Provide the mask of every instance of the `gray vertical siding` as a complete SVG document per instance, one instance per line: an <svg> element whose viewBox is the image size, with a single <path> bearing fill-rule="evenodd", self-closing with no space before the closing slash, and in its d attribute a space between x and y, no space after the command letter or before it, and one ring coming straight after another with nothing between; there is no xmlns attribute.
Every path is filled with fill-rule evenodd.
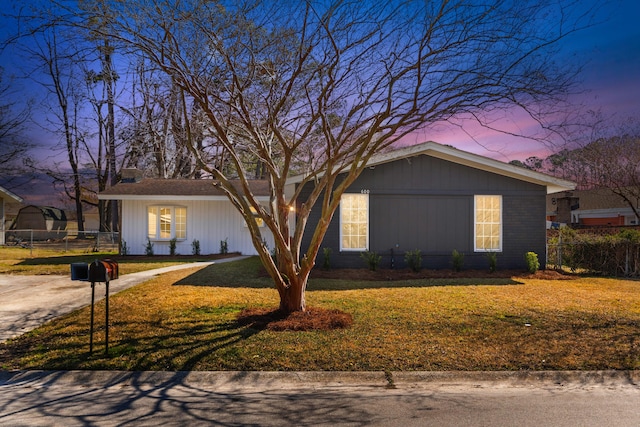
<svg viewBox="0 0 640 427"><path fill-rule="evenodd" d="M486 254L473 252L473 220L474 194L503 195L503 251L498 254L498 268L509 269L524 268L524 253L534 251L540 256L541 265L545 264L545 187L533 184L424 155L408 158L366 169L347 192L369 191L370 249L383 256L382 267L387 268L391 265L392 257L396 268L405 268L404 253L410 250L420 249L424 256L423 266L430 269L449 268L451 264L451 251L455 249L465 254L465 268L483 269L488 267ZM339 252L339 210L334 217L321 247L332 248L331 265L337 268L365 266L358 252ZM307 247L311 231L318 220L320 210L314 209L309 220L302 249ZM316 264L323 263L321 251Z"/></svg>

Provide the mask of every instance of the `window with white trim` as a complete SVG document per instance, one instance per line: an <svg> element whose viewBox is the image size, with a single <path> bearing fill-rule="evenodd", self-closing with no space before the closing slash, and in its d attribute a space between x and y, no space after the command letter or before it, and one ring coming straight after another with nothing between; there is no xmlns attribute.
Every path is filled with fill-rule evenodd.
<svg viewBox="0 0 640 427"><path fill-rule="evenodd" d="M348 251L363 251L368 249L369 241L368 242L369 232L369 199L368 194L355 194L351 193L342 195L340 205L340 249Z"/></svg>
<svg viewBox="0 0 640 427"><path fill-rule="evenodd" d="M263 218L259 216L258 212L255 208L251 206L250 210L257 225L257 226L261 228L265 226L264 220ZM248 226L245 220L244 224L245 225L243 226L248 228Z"/></svg>
<svg viewBox="0 0 640 427"><path fill-rule="evenodd" d="M186 240L186 207L174 206L148 206L148 238L152 240L169 240L175 238L179 240Z"/></svg>
<svg viewBox="0 0 640 427"><path fill-rule="evenodd" d="M475 238L474 245L474 250L478 252L502 251L502 196L496 195L476 195L474 199L474 234Z"/></svg>

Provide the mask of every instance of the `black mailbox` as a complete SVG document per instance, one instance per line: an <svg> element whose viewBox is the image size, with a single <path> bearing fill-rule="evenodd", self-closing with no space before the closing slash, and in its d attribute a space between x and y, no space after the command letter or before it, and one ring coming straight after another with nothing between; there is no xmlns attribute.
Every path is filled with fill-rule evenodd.
<svg viewBox="0 0 640 427"><path fill-rule="evenodd" d="M118 269L118 262L108 259L104 259L102 260L97 260L88 265L88 281L95 282L109 282L107 281L118 279L119 274Z"/></svg>
<svg viewBox="0 0 640 427"><path fill-rule="evenodd" d="M71 280L78 281L89 281L89 264L85 263L71 263Z"/></svg>
<svg viewBox="0 0 640 427"><path fill-rule="evenodd" d="M90 353L93 353L94 306L95 298L95 286L97 282L105 283L105 354L108 354L109 330L109 281L118 279L119 275L118 262L108 259L96 260L90 264L84 263L71 263L71 280L87 281L91 282L91 312L90 335Z"/></svg>

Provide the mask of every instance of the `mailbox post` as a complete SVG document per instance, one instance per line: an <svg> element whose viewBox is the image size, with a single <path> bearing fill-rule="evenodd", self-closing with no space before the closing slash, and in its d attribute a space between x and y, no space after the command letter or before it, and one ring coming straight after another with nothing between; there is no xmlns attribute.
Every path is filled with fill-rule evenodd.
<svg viewBox="0 0 640 427"><path fill-rule="evenodd" d="M94 310L95 294L95 284L99 282L105 283L105 354L108 355L109 332L109 284L110 280L118 279L119 273L118 263L109 259L102 260L96 260L90 264L82 263L75 263L71 264L71 280L91 281L91 307L90 330L90 354L93 350Z"/></svg>

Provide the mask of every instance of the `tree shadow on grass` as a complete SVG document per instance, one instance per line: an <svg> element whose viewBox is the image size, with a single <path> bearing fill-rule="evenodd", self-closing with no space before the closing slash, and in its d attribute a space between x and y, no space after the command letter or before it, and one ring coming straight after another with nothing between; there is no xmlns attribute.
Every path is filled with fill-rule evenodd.
<svg viewBox="0 0 640 427"><path fill-rule="evenodd" d="M82 325L81 330L66 331L67 325L62 323L59 329L41 334L27 334L0 345L0 367L15 369L64 370L91 369L149 371L167 370L172 371L189 371L197 368L201 363L210 364L206 359L219 358L224 365L224 360L233 356L235 345L262 331L266 326L258 324L240 324L237 320L219 321L200 319L202 320L166 321L160 322L153 320L143 322L115 321L110 322L110 337L106 354L104 325L99 325L95 328L93 340L93 353L89 352L89 336L88 325ZM149 333L143 331L154 331Z"/></svg>
<svg viewBox="0 0 640 427"><path fill-rule="evenodd" d="M358 279L353 270L333 270L334 277L314 277L313 272L307 290L311 291L318 290L349 290L387 288L450 286L484 286L521 285L524 283L510 276L480 277L423 277L409 278L405 276L398 279L392 279L366 280ZM268 276L262 271L259 262L251 259L228 263L210 265L174 283L174 286L200 286L238 288L273 288L274 284Z"/></svg>
<svg viewBox="0 0 640 427"><path fill-rule="evenodd" d="M209 261L240 255L238 253L234 253L223 255L216 254L203 256L183 255L158 255L150 256L134 255L124 256L113 253L93 253L78 255L70 255L52 256L29 258L24 259L15 265L26 265L30 266L37 265L59 265L84 262L89 264L97 259L112 259L120 263L127 264L164 264L168 262L176 262L185 263Z"/></svg>
<svg viewBox="0 0 640 427"><path fill-rule="evenodd" d="M55 256L39 257L25 259L15 264L21 266L48 265L59 265L84 262L85 263L90 263L96 260L96 259L113 258L114 256L110 254L101 254L76 255Z"/></svg>

